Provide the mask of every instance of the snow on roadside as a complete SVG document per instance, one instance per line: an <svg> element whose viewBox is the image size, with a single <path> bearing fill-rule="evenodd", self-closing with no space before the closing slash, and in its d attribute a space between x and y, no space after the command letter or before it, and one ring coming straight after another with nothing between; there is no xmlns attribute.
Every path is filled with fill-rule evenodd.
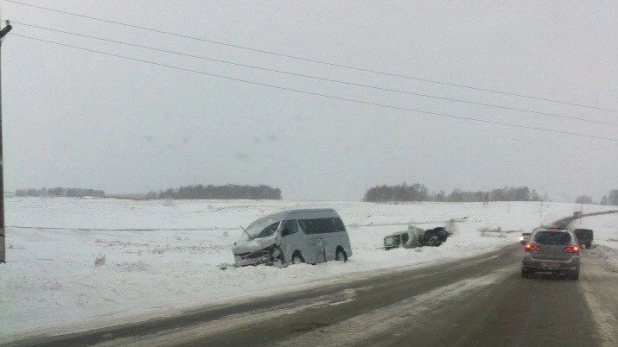
<svg viewBox="0 0 618 347"><path fill-rule="evenodd" d="M91 320L115 318L179 308L187 308L244 297L282 292L343 277L360 276L369 271L383 271L400 266L416 266L480 254L517 241L520 232L571 214L579 209L579 205L558 203L492 203L485 207L482 203L377 204L354 202L234 201L139 201L107 199L32 198L7 198L7 263L0 266L0 337L40 328L68 325ZM349 262L291 266L283 269L263 266L220 270L219 264L233 262L231 247L241 233L239 225L247 225L255 219L266 214L287 209L335 207L348 227L354 253ZM458 233L441 247L412 250L399 249L388 251L381 249L383 236L404 229L411 223L427 229L442 225L450 218L458 220ZM481 227L501 228L507 232L491 237L481 237L479 231ZM604 210L604 206L586 206L588 212Z"/></svg>
<svg viewBox="0 0 618 347"><path fill-rule="evenodd" d="M609 262L618 268L618 213L613 214L610 214L583 218L572 223L570 227L577 228L581 228L592 229L594 233L594 238L592 246L588 251L596 256Z"/></svg>

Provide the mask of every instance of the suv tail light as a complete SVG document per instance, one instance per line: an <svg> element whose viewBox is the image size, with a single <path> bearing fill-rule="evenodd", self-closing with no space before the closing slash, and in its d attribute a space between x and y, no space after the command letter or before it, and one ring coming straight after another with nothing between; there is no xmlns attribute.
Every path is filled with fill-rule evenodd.
<svg viewBox="0 0 618 347"><path fill-rule="evenodd" d="M576 253L576 254L580 252L580 248L577 246L565 246L564 248L564 252L569 253Z"/></svg>
<svg viewBox="0 0 618 347"><path fill-rule="evenodd" d="M536 251L540 251L541 249L540 245L531 243L527 243L525 246L525 250L528 252Z"/></svg>

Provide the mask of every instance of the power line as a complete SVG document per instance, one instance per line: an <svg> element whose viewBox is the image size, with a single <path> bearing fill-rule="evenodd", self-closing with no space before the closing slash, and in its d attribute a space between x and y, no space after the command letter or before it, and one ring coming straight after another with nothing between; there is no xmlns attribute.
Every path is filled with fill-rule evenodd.
<svg viewBox="0 0 618 347"><path fill-rule="evenodd" d="M317 80L337 83L352 86L368 88L384 91L417 96L434 99L457 102L461 103L495 108L528 113L592 123L600 124L618 127L618 124L553 113L544 112L486 103L477 102L459 99L438 96L413 92L397 89L387 88L371 85L355 83L351 82L328 78L319 77L281 70L268 68L252 65L239 63L196 55L190 54L143 45L78 33L40 26L12 20L12 23L43 30L55 32L112 43L125 45L154 51L198 59L265 71Z"/></svg>
<svg viewBox="0 0 618 347"><path fill-rule="evenodd" d="M614 142L618 142L618 139L592 135L570 132L547 128L529 126L497 121L474 118L421 110L412 108L400 107L386 104L376 103L355 99L341 97L291 88L221 75L212 73L165 64L143 59L135 58L73 45L66 44L48 40L41 39L19 34L12 34L12 36L33 40L90 52L158 66L203 75L255 85L293 92L303 94L311 95L336 100L346 101L358 104L374 106L397 110L417 113L427 115L453 119L464 120L510 127L542 131L575 136L605 140Z"/></svg>
<svg viewBox="0 0 618 347"><path fill-rule="evenodd" d="M476 87L467 85L446 82L430 79L404 75L340 64L281 53L213 40L177 33L170 32L127 23L71 12L46 7L13 0L5 0L15 4L39 9L78 17L142 30L204 42L239 49L245 50L302 61L320 64L339 68L343 68L358 71L424 82L453 87L463 88L473 90L537 100L566 105L575 106L604 111L609 112L618 113L618 110L611 109L576 103L540 97L524 94L502 91L494 89Z"/></svg>

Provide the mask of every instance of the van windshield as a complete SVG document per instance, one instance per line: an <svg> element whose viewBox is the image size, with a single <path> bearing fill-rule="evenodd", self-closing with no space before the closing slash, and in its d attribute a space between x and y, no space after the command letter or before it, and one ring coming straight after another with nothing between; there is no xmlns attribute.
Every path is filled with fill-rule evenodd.
<svg viewBox="0 0 618 347"><path fill-rule="evenodd" d="M249 225L246 230L246 233L242 233L241 239L246 239L251 240L259 238L267 237L273 235L277 230L281 221L269 216L257 220Z"/></svg>

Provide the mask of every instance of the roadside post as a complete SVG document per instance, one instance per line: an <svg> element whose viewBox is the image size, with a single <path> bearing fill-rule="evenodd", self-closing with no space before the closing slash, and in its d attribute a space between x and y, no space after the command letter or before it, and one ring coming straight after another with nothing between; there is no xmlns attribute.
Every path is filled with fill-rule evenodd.
<svg viewBox="0 0 618 347"><path fill-rule="evenodd" d="M2 42L7 33L11 31L12 27L7 19L6 25L0 32L0 264L5 263L6 261L5 234L5 226L4 203L4 182L3 178L4 174L3 159L2 114L2 106L1 67L1 48Z"/></svg>

